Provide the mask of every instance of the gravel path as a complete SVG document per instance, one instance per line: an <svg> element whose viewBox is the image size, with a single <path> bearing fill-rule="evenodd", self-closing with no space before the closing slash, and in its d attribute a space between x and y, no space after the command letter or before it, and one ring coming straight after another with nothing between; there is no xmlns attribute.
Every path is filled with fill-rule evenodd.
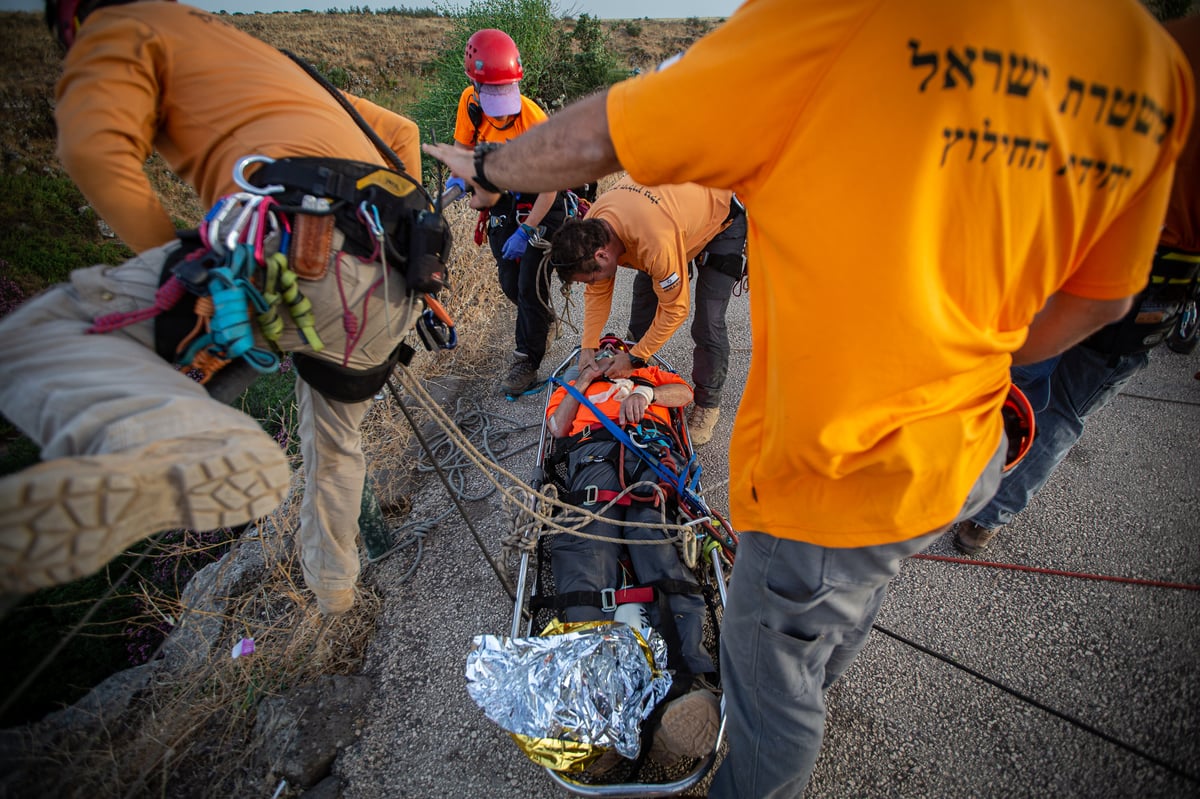
<svg viewBox="0 0 1200 799"><path fill-rule="evenodd" d="M862 655L831 693L825 745L806 797L842 797L1179 797L1200 795L1200 786L1100 736L1097 731L1196 776L1200 768L1200 592L1062 577L914 559L903 567L878 620L880 626L1096 729L1083 729L890 636L875 631ZM530 799L563 795L466 696L463 665L473 635L508 631L512 604L458 515L432 530L416 574L402 582L412 558L403 552L370 567L364 574L385 600L364 668L376 688L358 739L336 761L346 799L382 797L484 797ZM1200 584L1200 389L1200 353L1183 357L1160 348L1148 369L1100 415L1045 489L988 551L989 560L1072 571ZM735 350L723 415L712 443L700 449L708 504L726 509L727 441L749 356L748 302L740 296L729 307ZM461 395L479 398L485 410L535 425L540 421L542 397L504 402L492 380L462 386ZM496 557L508 522L494 497L473 504L470 516ZM419 484L415 513L439 515L449 503L440 482L430 476ZM690 338L682 330L663 352L685 375L690 372ZM498 366L506 361L512 317L505 309L493 333ZM544 367L561 362L578 338L569 334L558 340ZM528 475L535 457L530 450L505 463L519 475ZM622 331L626 302L617 295L612 330ZM929 553L957 555L944 538Z"/></svg>

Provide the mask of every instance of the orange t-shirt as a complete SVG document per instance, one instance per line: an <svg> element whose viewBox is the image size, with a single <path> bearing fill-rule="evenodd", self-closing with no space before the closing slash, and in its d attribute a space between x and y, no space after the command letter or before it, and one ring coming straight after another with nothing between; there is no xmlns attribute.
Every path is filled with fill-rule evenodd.
<svg viewBox="0 0 1200 799"><path fill-rule="evenodd" d="M584 396L588 398L604 416L612 420L619 419L621 401L610 398L600 399L612 386L611 382L601 377L592 382ZM635 369L631 376L644 379L656 386L672 384L681 384L686 385L686 381L676 374L656 366L649 366ZM572 424L570 434L575 435L590 427L594 429L602 428L603 424L589 408L581 404ZM566 389L559 386L548 401L546 417L550 417L568 395ZM670 423L669 411L661 406L650 404L645 415L659 422Z"/></svg>
<svg viewBox="0 0 1200 799"><path fill-rule="evenodd" d="M521 111L507 122L495 119L483 113L480 107L481 123L477 129L471 120L468 110L471 101L477 102L474 86L467 86L460 96L457 111L454 137L456 142L463 146L472 148L479 142L503 143L527 131L536 125L546 121L547 115L536 103L523 95L521 97Z"/></svg>
<svg viewBox="0 0 1200 799"><path fill-rule="evenodd" d="M144 162L156 149L174 172L195 189L207 207L223 195L239 190L233 179L233 165L244 156L324 156L385 164L373 144L331 95L277 49L242 32L213 15L180 3L138 3L101 8L88 16L67 56L55 91L59 159L97 212L131 248L139 252L165 243L175 237L175 228L143 170ZM354 96L345 95L364 118L403 161L410 175L421 176L418 126L413 121Z"/></svg>
<svg viewBox="0 0 1200 799"><path fill-rule="evenodd" d="M750 0L670 67L617 84L607 95L607 118L617 156L635 180L651 184L693 182L735 190L748 209L753 357L732 440L730 497L735 526L826 546L855 547L901 541L941 528L953 519L999 444L1011 354L1024 343L1030 321L1055 291L1101 300L1133 296L1145 284L1170 190L1173 167L1195 112L1192 77L1180 49L1136 0L974 3L957 0L847 0L798 6L790 0ZM720 116L720 125L691 125L682 136L678 120L694 119L697 101Z"/></svg>
<svg viewBox="0 0 1200 799"><path fill-rule="evenodd" d="M624 178L596 199L587 216L609 223L626 248L618 263L645 273L651 278L658 301L656 315L645 335L630 350L632 355L646 360L654 355L687 319L690 305L690 290L687 265L724 226L730 210L732 191L707 188L694 184L646 186ZM584 348L597 348L611 309L615 279L588 284L584 293L585 308L581 341Z"/></svg>

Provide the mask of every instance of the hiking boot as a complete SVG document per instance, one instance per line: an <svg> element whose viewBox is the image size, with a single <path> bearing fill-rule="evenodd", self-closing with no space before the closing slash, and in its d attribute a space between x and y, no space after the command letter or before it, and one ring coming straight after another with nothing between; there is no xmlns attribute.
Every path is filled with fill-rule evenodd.
<svg viewBox="0 0 1200 799"><path fill-rule="evenodd" d="M721 411L718 407L708 408L693 406L688 418L688 430L690 439L693 446L698 446L708 443L711 439Z"/></svg>
<svg viewBox="0 0 1200 799"><path fill-rule="evenodd" d="M537 367L529 360L519 355L510 366L506 375L501 383L501 387L505 394L514 396L523 394L538 384L537 374Z"/></svg>
<svg viewBox="0 0 1200 799"><path fill-rule="evenodd" d="M41 463L0 480L0 594L23 593L63 583L94 573L131 545L157 531L172 529L203 531L240 525L274 511L289 492L290 472L285 453L266 432L238 431L202 434L160 441L124 452L57 459Z"/></svg>
<svg viewBox="0 0 1200 799"><path fill-rule="evenodd" d="M955 528L952 541L955 548L963 554L974 555L986 548L999 532L1000 527L989 529L968 521L959 524Z"/></svg>
<svg viewBox="0 0 1200 799"><path fill-rule="evenodd" d="M686 758L693 759L703 757L711 752L716 741L720 723L720 702L712 692L706 689L692 691L668 703L652 736L648 757L660 765L671 766Z"/></svg>

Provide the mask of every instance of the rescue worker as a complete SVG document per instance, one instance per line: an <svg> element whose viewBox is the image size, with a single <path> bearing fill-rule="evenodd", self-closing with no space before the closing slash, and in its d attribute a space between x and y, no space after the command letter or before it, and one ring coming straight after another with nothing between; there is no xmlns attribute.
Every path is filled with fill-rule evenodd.
<svg viewBox="0 0 1200 799"><path fill-rule="evenodd" d="M1054 359L1012 370L1013 381L1028 393L1040 397L1035 403L1037 432L1027 456L1005 476L994 498L968 521L956 525L952 540L956 550L972 556L987 548L1004 527L1023 511L1081 437L1087 420L1113 400L1133 378L1149 364L1151 350L1169 339L1195 310L1196 291L1200 285L1200 189L1195 178L1200 172L1200 125L1194 125L1180 158L1159 244L1155 252L1149 286L1138 295L1131 309L1121 321L1108 325ZM1200 64L1200 16L1169 22L1164 26L1182 48L1194 71Z"/></svg>
<svg viewBox="0 0 1200 799"><path fill-rule="evenodd" d="M598 412L627 430L658 426L670 430L669 408L685 407L692 399L692 390L678 375L655 366L638 367L625 380L605 377L595 358L583 365L571 385L593 405L591 409L561 386L552 394L547 407L547 428L568 457L566 501L601 513L608 522L593 521L582 528L581 533L615 539L612 543L563 533L550 538L551 563L560 616L566 622L609 620L620 616L622 579L621 554L627 550L632 570L629 585L664 593L661 601L639 599L648 613L643 622L663 633L669 645L668 664L673 670L672 686L658 724L651 737L650 757L669 764L682 757L699 758L712 750L719 722L719 703L709 687L715 684L715 666L703 643L703 619L706 607L695 576L684 567L674 544L622 546L620 540L661 540L663 533L652 528L625 526L623 522L655 524L662 520L657 494L647 486L636 487L638 483L658 483L654 470L631 452L622 453L623 445L598 421ZM613 590L616 610L605 610L602 591ZM618 353L606 347L595 354L600 363ZM623 498L623 488L634 486Z"/></svg>
<svg viewBox="0 0 1200 799"><path fill-rule="evenodd" d="M625 177L592 203L586 219L569 221L552 237L551 262L563 283L585 282L581 366L591 362L609 317L618 266L633 269L636 275L630 313L629 337L637 342L628 353L620 352L606 368L611 377L627 377L635 359L644 363L662 347L686 320L691 303L690 263L698 263L695 294L696 313L690 330L694 341L692 377L697 395L687 421L693 445L705 445L712 437L719 415L721 393L728 371L729 347L726 312L733 288L743 278L746 229L746 213L733 193L692 184L644 186Z"/></svg>
<svg viewBox="0 0 1200 799"><path fill-rule="evenodd" d="M180 3L52 0L46 4L46 21L67 53L55 94L59 158L97 212L138 255L120 266L99 265L73 272L69 283L54 287L0 320L0 412L41 447L43 463L0 480L0 594L22 593L90 574L138 540L160 529L233 527L270 513L289 495L290 474L286 454L255 420L210 397L206 390L156 353L168 326L149 318L103 333L89 334L97 317L137 319L163 295L158 290L184 252L200 254L197 236L177 234L142 168L147 157L156 150L208 207L239 190L234 167L246 155L280 160L245 170L249 180L290 169L288 157L315 156L331 184L354 162L374 171L386 162L364 131L330 93L284 54L208 13ZM383 268L368 225L341 214L288 215L293 225L287 261L299 276L298 291L312 304L313 337L289 317L276 346L296 354L298 425L305 477L299 531L303 576L324 615L351 609L360 568L356 539L365 471L359 424L391 368L418 308L400 272ZM414 175L421 175L415 123L357 97L344 96ZM261 329L254 329L254 351L271 354ZM369 212L382 194L363 194ZM247 301L240 297L218 312L229 312Z"/></svg>
<svg viewBox="0 0 1200 799"><path fill-rule="evenodd" d="M543 250L529 244L549 237L570 213L566 192L524 193L487 193L480 191L472 198L471 207L482 209L481 220L486 219L487 238L497 263L498 278L503 293L516 306L515 347L513 358L501 382L502 392L513 398L538 386L538 370L551 340L556 320L549 292L549 274L542 266ZM470 36L464 51L464 70L471 83L463 90L458 103L454 138L456 146L472 151L479 143L502 143L547 120L547 114L532 100L521 94L519 82L525 73L517 46L509 35L498 29L482 29ZM448 185L465 186L460 179L452 179Z"/></svg>
<svg viewBox="0 0 1200 799"><path fill-rule="evenodd" d="M671 64L573 104L527 135L474 158L446 144L424 148L475 184L540 192L624 169L641 184L696 183L737 192L751 220L747 245L757 289L750 296L753 355L729 450L732 523L741 532L722 628L721 661L729 750L710 787L709 797L800 797L821 748L825 719L824 692L857 656L902 559L927 547L955 521L971 517L995 493L1006 450L1001 409L1008 394L1010 365L1046 360L1123 315L1147 279L1179 152L1194 115L1194 79L1181 51L1138 0L962 3L957 0L840 0L809 4L801 14L789 0L751 0ZM697 98L720 113L720 124L678 126L694 116Z"/></svg>

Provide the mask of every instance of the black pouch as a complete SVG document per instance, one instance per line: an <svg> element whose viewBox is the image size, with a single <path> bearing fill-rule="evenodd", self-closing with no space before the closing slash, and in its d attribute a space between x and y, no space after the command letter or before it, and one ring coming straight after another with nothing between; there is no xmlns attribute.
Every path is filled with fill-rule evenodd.
<svg viewBox="0 0 1200 799"><path fill-rule="evenodd" d="M745 273L746 260L741 253L718 254L706 253L700 264L701 268L713 269L734 279L740 279Z"/></svg>
<svg viewBox="0 0 1200 799"><path fill-rule="evenodd" d="M399 363L409 364L415 351L406 344L402 343L393 350L386 362L367 369L353 369L302 353L293 353L293 361L300 377L321 395L330 400L345 403L357 403L371 398L382 389L395 366Z"/></svg>
<svg viewBox="0 0 1200 799"><path fill-rule="evenodd" d="M409 238L409 250L405 275L407 285L410 292L435 294L448 285L448 275L447 264L452 243L452 234L444 218L439 214L431 212L422 212L417 217Z"/></svg>

